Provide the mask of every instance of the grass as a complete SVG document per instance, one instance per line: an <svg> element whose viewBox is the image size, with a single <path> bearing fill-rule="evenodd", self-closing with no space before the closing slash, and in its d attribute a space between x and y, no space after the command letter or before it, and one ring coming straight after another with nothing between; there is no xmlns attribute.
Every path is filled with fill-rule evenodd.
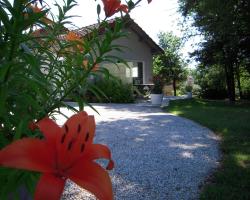
<svg viewBox="0 0 250 200"><path fill-rule="evenodd" d="M222 140L220 147L223 154L222 165L214 174L211 180L204 187L201 194L200 199L223 200L250 200L250 104L246 103L231 105L223 101L210 101L193 99L191 100L181 100L171 101L170 105L166 108L168 112L190 119L203 125L211 129L217 134L221 136Z"/></svg>

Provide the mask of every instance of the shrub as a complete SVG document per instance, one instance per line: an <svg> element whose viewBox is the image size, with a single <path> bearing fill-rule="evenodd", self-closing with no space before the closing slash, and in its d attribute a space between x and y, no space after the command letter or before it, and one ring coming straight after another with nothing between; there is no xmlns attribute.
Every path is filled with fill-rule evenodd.
<svg viewBox="0 0 250 200"><path fill-rule="evenodd" d="M189 85L186 85L185 88L186 92L192 92L193 86Z"/></svg>
<svg viewBox="0 0 250 200"><path fill-rule="evenodd" d="M225 74L223 69L216 65L213 65L209 67L205 67L201 65L197 69L194 76L195 76L195 83L199 85L200 87L200 91L198 95L200 97L207 99L223 99L227 98L227 93L225 79Z"/></svg>
<svg viewBox="0 0 250 200"><path fill-rule="evenodd" d="M92 93L94 92L88 92L87 97L87 101L89 102L96 103L94 102L107 103L133 103L134 101L132 84L123 83L120 79L108 78L110 79L104 78L106 79L102 79L95 82L95 86L99 88L99 89L103 92L98 95L100 97L98 97Z"/></svg>
<svg viewBox="0 0 250 200"><path fill-rule="evenodd" d="M242 98L244 99L248 99L249 101L250 97L250 90L243 90L242 93Z"/></svg>
<svg viewBox="0 0 250 200"><path fill-rule="evenodd" d="M198 96L200 96L201 91L201 87L197 84L194 84L192 90L192 94Z"/></svg>
<svg viewBox="0 0 250 200"><path fill-rule="evenodd" d="M151 93L154 94L162 94L163 90L162 92L164 84L164 80L162 76L158 75L154 75L153 77L153 81L154 85L152 90Z"/></svg>
<svg viewBox="0 0 250 200"><path fill-rule="evenodd" d="M242 71L241 74L241 78L240 82L241 81L242 97L244 99L250 99L250 74L246 73L248 72Z"/></svg>
<svg viewBox="0 0 250 200"><path fill-rule="evenodd" d="M212 88L205 88L207 89L203 89L200 94L201 97L207 99L223 99L227 98L227 93L226 89L222 89L220 88L216 89Z"/></svg>

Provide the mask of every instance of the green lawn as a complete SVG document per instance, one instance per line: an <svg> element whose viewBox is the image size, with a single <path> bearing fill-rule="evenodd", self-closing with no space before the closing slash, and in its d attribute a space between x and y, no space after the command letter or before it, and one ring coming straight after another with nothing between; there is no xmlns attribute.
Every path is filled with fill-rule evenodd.
<svg viewBox="0 0 250 200"><path fill-rule="evenodd" d="M171 101L170 106L166 108L167 111L172 113L195 121L209 128L222 137L221 148L223 155L222 167L215 173L211 181L204 188L201 195L201 199L222 200L250 200L250 104L243 104L229 105L228 103L220 101L209 101L194 99L190 100L183 100Z"/></svg>

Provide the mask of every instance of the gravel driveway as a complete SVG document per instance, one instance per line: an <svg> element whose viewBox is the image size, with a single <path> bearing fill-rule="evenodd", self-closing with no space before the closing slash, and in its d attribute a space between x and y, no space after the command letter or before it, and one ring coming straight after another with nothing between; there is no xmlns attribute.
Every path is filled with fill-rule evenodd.
<svg viewBox="0 0 250 200"><path fill-rule="evenodd" d="M200 186L208 175L217 167L220 156L218 148L218 139L210 130L195 123L189 120L166 113L159 108L137 104L96 104L95 107L99 112L100 116L90 109L86 111L95 115L97 127L96 134L95 143L101 143L106 144L110 147L115 163L115 168L110 173L112 180L115 198L118 200L169 200L198 199ZM95 199L93 196L88 194L71 183L68 182L63 199L71 200L90 199ZM71 114L65 110L69 116ZM60 119L60 123L64 122Z"/></svg>

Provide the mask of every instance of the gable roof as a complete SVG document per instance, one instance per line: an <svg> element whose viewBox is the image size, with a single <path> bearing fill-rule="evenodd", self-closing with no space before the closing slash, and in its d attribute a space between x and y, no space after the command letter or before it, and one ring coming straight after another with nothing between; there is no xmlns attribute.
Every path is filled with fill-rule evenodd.
<svg viewBox="0 0 250 200"><path fill-rule="evenodd" d="M125 19L125 28L129 28L138 35L140 41L144 42L151 48L151 52L153 55L160 54L164 53L164 50L157 44L155 42L137 23L129 17ZM97 29L99 26L99 24L93 24L88 26L73 30L71 30L81 37L83 37L90 33L92 31L90 30ZM108 21L109 24L112 25L115 23L115 18Z"/></svg>
<svg viewBox="0 0 250 200"><path fill-rule="evenodd" d="M145 42L151 49L152 54L154 55L159 54L163 54L164 52L164 50L149 36L135 21L130 18L130 21L129 21L127 26L137 34L141 41Z"/></svg>

